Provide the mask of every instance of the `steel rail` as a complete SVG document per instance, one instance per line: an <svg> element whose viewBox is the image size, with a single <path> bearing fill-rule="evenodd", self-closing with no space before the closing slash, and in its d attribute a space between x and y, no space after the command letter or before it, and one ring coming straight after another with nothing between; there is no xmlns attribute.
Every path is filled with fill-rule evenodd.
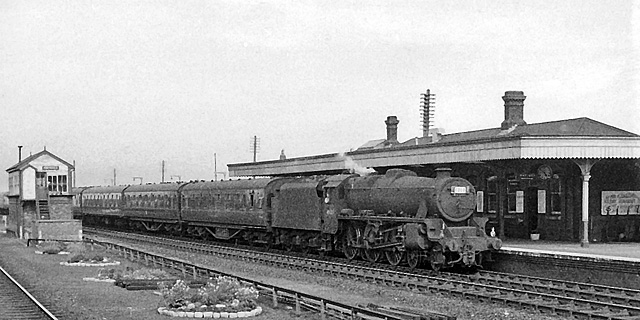
<svg viewBox="0 0 640 320"><path fill-rule="evenodd" d="M0 305L2 309L2 314L0 314L0 319L44 319L57 320L58 318L54 315L43 305L27 290L3 268L0 266L0 283L2 283L2 291L0 291Z"/></svg>

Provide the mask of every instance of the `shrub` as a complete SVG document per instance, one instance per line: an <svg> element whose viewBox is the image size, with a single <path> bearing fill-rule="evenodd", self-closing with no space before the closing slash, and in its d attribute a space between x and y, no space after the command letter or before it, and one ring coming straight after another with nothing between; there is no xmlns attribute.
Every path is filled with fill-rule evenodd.
<svg viewBox="0 0 640 320"><path fill-rule="evenodd" d="M42 251L43 253L52 254L56 254L60 252L64 249L64 244L57 241L46 241L40 246L42 247Z"/></svg>
<svg viewBox="0 0 640 320"><path fill-rule="evenodd" d="M67 246L67 250L71 253L73 254L76 253L82 253L86 251L86 249L83 243L72 243Z"/></svg>
<svg viewBox="0 0 640 320"><path fill-rule="evenodd" d="M69 258L67 262L72 263L80 262L84 260L85 258L83 254L81 253L73 253Z"/></svg>
<svg viewBox="0 0 640 320"><path fill-rule="evenodd" d="M116 274L116 269L112 268L107 269L103 268L100 268L98 272L98 279L116 279L118 276L117 272Z"/></svg>
<svg viewBox="0 0 640 320"><path fill-rule="evenodd" d="M173 278L173 276L167 272L159 269L151 269L147 268L135 269L128 267L126 267L125 271L119 275L121 279L128 279L126 280L135 279L162 279Z"/></svg>

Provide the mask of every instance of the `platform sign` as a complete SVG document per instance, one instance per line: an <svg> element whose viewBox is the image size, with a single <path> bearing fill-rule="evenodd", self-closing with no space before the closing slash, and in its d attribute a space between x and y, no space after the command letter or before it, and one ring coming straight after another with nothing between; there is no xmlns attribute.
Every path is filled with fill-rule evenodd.
<svg viewBox="0 0 640 320"><path fill-rule="evenodd" d="M640 191L602 191L602 206L601 215L605 216L608 215L640 215Z"/></svg>
<svg viewBox="0 0 640 320"><path fill-rule="evenodd" d="M479 212L484 212L484 192L482 191L477 191L476 196L476 211Z"/></svg>

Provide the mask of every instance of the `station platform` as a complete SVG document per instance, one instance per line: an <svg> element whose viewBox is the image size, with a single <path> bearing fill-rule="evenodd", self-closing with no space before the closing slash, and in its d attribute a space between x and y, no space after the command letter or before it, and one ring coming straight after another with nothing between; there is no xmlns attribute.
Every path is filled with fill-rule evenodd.
<svg viewBox="0 0 640 320"><path fill-rule="evenodd" d="M582 247L580 243L576 242L568 242L546 241L543 240L537 241L514 239L503 241L501 252L509 254L522 253L546 255L550 255L559 257L564 256L568 258L573 257L579 257L590 258L598 260L614 260L640 263L640 243L628 242L617 242L601 243L595 242L589 243L588 247Z"/></svg>
<svg viewBox="0 0 640 320"><path fill-rule="evenodd" d="M579 282L594 283L607 286L622 287L640 290L640 243L622 242L598 243L591 243L586 247L582 247L579 242L536 241L516 239L507 239L500 250L493 254L494 259L488 270L527 275L537 277Z"/></svg>

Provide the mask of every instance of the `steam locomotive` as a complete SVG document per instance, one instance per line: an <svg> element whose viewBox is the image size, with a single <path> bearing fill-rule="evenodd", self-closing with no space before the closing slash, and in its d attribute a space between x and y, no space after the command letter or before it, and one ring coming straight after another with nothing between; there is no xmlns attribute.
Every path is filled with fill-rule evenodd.
<svg viewBox="0 0 640 320"><path fill-rule="evenodd" d="M172 183L84 188L77 190L76 203L86 225L95 225L187 235L201 238L228 241L240 241L255 245L276 246L289 250L315 251L321 254L341 252L349 259L361 258L373 262L384 260L393 265L405 263L414 268L424 262L436 270L457 265L467 267L479 266L494 250L501 248L501 240L485 233L486 218L473 217L475 206L475 189L466 179L451 177L450 169L438 169L436 178L418 177L414 172L401 169L390 169L386 173L363 176L348 174L330 176L289 178L285 177L226 181Z"/></svg>

